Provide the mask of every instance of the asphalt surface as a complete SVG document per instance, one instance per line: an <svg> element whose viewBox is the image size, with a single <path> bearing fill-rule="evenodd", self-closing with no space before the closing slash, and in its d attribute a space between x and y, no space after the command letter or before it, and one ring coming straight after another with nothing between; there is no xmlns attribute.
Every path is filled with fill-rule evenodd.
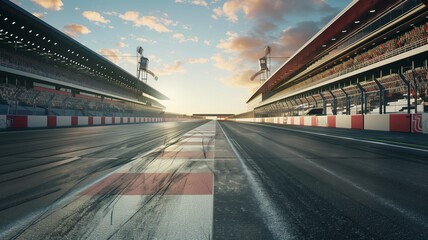
<svg viewBox="0 0 428 240"><path fill-rule="evenodd" d="M428 239L428 135L276 125L197 121L193 122L132 124L127 125L0 132L0 238L11 239L246 239ZM213 178L212 194L187 195L165 194L181 185L201 190L195 186ZM160 184L154 194L131 195L123 194L139 182L138 189L148 191L146 184ZM88 186L103 186L102 194L86 195ZM157 176L152 180L140 184L143 176ZM123 176L108 184L102 183L116 176ZM161 146L161 150L149 155L145 154Z"/></svg>
<svg viewBox="0 0 428 240"><path fill-rule="evenodd" d="M207 122L205 121L195 121L193 122L179 122L151 123L127 125L53 129L44 129L0 132L0 233L16 225L19 220L26 218L35 218L59 201L109 173L121 166L132 161L136 157L180 136L192 129Z"/></svg>
<svg viewBox="0 0 428 240"><path fill-rule="evenodd" d="M221 125L240 158L253 192L259 202L257 207L263 216L264 222L268 227L274 238L283 239L428 239L428 136L397 133L335 129L221 122Z"/></svg>

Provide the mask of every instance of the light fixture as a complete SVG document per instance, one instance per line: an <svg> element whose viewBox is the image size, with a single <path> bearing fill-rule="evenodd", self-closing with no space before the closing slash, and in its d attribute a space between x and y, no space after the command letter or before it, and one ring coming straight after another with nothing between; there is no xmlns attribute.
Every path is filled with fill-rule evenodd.
<svg viewBox="0 0 428 240"><path fill-rule="evenodd" d="M348 31L346 30L342 30L342 33L346 33Z"/></svg>
<svg viewBox="0 0 428 240"><path fill-rule="evenodd" d="M373 9L368 12L373 13L376 11L376 10Z"/></svg>
<svg viewBox="0 0 428 240"><path fill-rule="evenodd" d="M359 23L361 22L358 20L357 19L354 23L358 24Z"/></svg>

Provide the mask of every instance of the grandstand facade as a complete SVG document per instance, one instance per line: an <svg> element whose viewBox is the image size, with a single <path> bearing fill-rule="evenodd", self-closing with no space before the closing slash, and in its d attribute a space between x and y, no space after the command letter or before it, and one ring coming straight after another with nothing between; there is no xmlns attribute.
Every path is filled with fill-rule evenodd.
<svg viewBox="0 0 428 240"><path fill-rule="evenodd" d="M292 56L257 89L247 102L248 110L253 113L255 118L268 117L278 117L312 115L339 115L404 113L408 114L428 112L428 83L427 79L428 51L428 1L416 0L362 0L354 1L340 13Z"/></svg>
<svg viewBox="0 0 428 240"><path fill-rule="evenodd" d="M165 117L165 107L157 100L168 100L166 96L108 60L9 1L0 1L0 115L45 115L68 116L158 117Z"/></svg>

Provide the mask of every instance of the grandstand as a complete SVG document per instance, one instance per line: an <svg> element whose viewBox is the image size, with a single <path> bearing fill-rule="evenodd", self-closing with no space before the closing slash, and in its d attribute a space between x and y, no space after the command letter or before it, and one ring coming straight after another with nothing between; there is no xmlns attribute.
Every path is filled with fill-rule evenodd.
<svg viewBox="0 0 428 240"><path fill-rule="evenodd" d="M0 10L0 115L37 115L72 116L155 117L165 117L165 107L157 100L168 100L166 96L108 60L29 13L19 7L10 1L1 1Z"/></svg>
<svg viewBox="0 0 428 240"><path fill-rule="evenodd" d="M253 117L280 117L306 115L311 109L322 108L323 115L383 114L400 113L417 113L428 112L428 62L428 1L414 0L393 0L389 1L377 0L368 1L362 0L353 2L340 13L292 56L261 85L247 101L248 111L253 113Z"/></svg>

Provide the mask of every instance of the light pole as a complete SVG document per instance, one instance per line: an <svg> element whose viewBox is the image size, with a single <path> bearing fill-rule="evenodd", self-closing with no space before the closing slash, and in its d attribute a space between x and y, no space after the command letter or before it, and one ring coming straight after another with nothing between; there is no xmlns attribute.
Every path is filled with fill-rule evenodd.
<svg viewBox="0 0 428 240"><path fill-rule="evenodd" d="M265 49L265 54L263 57L259 58L259 62L260 70L250 77L251 81L253 81L258 75L265 74L260 77L260 84L261 84L270 77L269 76L269 75L271 67L271 59L274 58L282 58L286 59L290 57L273 57L269 54L271 54L271 50L270 46L267 46Z"/></svg>
<svg viewBox="0 0 428 240"><path fill-rule="evenodd" d="M137 65L137 77L138 79L143 81L143 82L147 83L147 74L150 74L156 80L159 78L151 71L148 68L149 59L143 56L143 49L140 45L138 48L137 46L137 58L139 58L139 61Z"/></svg>

